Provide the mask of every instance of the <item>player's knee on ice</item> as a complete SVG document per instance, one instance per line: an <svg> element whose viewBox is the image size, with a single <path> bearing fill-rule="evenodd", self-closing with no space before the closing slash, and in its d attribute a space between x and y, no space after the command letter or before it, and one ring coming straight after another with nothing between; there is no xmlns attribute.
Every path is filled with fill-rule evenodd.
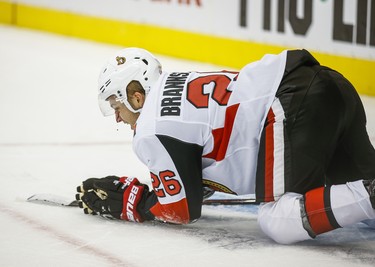
<svg viewBox="0 0 375 267"><path fill-rule="evenodd" d="M258 222L264 233L277 242L283 244L289 244L309 239L314 236L342 227L354 224L362 221L372 227L375 219L375 212L370 201L370 196L364 185L362 179L344 184L330 186L311 190L304 195L294 193L285 193L279 200L262 205L259 210L258 218ZM315 205L309 205L309 210L305 210L306 204L315 202ZM321 203L316 206L316 202L324 202L327 197L327 203ZM304 196L304 205L299 204ZM304 218L308 220L307 222L301 218L303 212ZM323 197L324 192L329 192ZM327 220L321 219L322 218L327 218ZM369 219L372 221L364 221Z"/></svg>
<svg viewBox="0 0 375 267"><path fill-rule="evenodd" d="M258 217L258 223L263 232L276 242L282 244L289 244L305 240L312 239L304 228L302 223L300 205L300 200L302 195L295 193L286 193L277 201L266 203L259 208Z"/></svg>

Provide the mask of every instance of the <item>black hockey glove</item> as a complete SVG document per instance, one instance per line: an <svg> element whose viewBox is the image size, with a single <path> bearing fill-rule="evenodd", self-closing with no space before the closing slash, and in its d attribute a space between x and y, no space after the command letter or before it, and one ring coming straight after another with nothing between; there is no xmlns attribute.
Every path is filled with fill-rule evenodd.
<svg viewBox="0 0 375 267"><path fill-rule="evenodd" d="M100 215L106 218L115 218L130 221L142 222L144 220L137 210L137 206L143 199L144 192L148 192L148 186L140 183L137 178L131 177L126 177L108 176L104 178L90 178L84 181L81 186L77 187L77 193L76 198L79 202L80 208L83 208L85 214Z"/></svg>

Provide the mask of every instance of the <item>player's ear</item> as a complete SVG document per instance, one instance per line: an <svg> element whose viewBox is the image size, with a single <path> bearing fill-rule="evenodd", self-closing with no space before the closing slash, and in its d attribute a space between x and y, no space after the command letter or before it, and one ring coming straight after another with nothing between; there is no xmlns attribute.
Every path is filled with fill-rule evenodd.
<svg viewBox="0 0 375 267"><path fill-rule="evenodd" d="M135 105L135 108L142 108L145 100L145 95L140 92L135 92L133 95L132 100L133 98L133 105Z"/></svg>

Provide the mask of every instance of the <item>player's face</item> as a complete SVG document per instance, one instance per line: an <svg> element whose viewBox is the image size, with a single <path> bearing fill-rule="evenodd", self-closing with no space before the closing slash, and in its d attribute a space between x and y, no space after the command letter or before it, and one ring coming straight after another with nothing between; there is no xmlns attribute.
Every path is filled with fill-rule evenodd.
<svg viewBox="0 0 375 267"><path fill-rule="evenodd" d="M128 124L130 125L132 130L134 130L136 122L139 116L139 113L134 113L129 110L124 104L119 101L117 101L115 96L111 96L108 100L109 101L111 106L115 111L115 118L117 123L124 122L122 123Z"/></svg>

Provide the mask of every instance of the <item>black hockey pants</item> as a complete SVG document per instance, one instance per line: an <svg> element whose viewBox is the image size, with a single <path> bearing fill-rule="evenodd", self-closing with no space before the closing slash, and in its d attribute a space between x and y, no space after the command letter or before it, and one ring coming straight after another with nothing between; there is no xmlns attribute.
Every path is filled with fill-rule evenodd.
<svg viewBox="0 0 375 267"><path fill-rule="evenodd" d="M354 180L375 178L375 152L366 130L366 116L361 100L351 83L337 72L321 65L305 50L288 51L285 73L276 95L284 111L283 128L283 143L284 165L283 171L285 192L294 192L303 194L312 189L326 185L339 184ZM274 118L269 116L267 120L263 131L258 159L256 193L258 201L272 201L274 197L267 188L270 184L266 177L272 167L268 164L273 154L266 151L271 146L266 142L274 142L266 137L266 132L274 122Z"/></svg>

